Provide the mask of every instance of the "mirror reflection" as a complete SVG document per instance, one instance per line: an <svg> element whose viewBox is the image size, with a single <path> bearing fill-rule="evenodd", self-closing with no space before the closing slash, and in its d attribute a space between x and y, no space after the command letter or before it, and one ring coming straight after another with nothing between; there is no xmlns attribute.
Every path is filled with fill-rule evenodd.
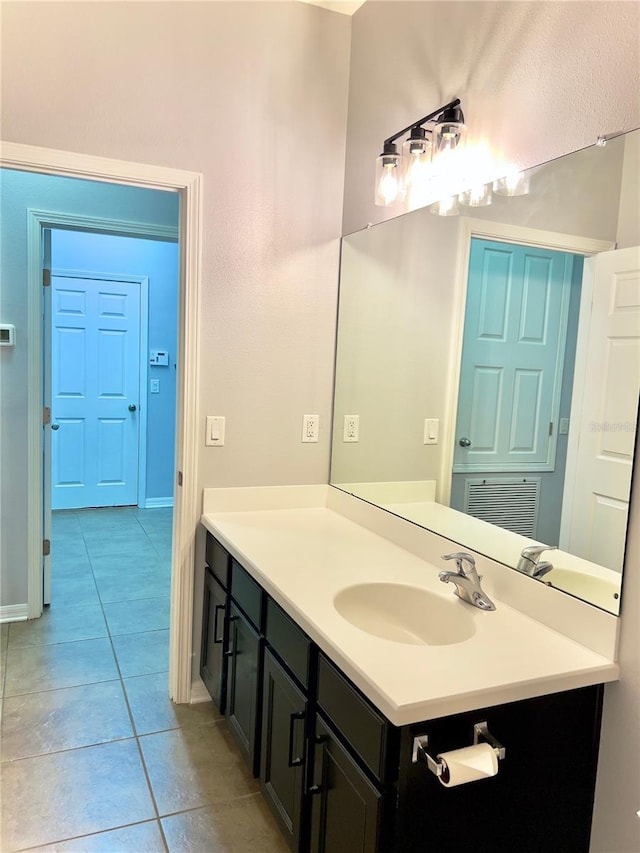
<svg viewBox="0 0 640 853"><path fill-rule="evenodd" d="M640 230L638 219L640 130L580 151L525 172L528 195L494 195L488 206L460 206L461 215L443 217L424 207L343 238L342 249L331 477L331 484L615 614L619 608L640 382Z"/></svg>

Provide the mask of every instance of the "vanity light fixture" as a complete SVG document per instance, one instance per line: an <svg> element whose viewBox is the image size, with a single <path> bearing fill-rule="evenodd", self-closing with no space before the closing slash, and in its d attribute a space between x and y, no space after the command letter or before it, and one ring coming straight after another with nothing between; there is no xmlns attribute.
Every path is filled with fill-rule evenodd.
<svg viewBox="0 0 640 853"><path fill-rule="evenodd" d="M514 170L503 177L494 181L493 186L493 190L496 194L511 197L520 196L528 194L530 190L530 172L526 171L522 172Z"/></svg>
<svg viewBox="0 0 640 853"><path fill-rule="evenodd" d="M482 184L460 193L459 200L461 204L471 207L478 207L487 206L492 203L492 197L491 186L488 184Z"/></svg>
<svg viewBox="0 0 640 853"><path fill-rule="evenodd" d="M458 197L455 195L444 197L430 206L430 212L440 216L455 216L459 214Z"/></svg>
<svg viewBox="0 0 640 853"><path fill-rule="evenodd" d="M453 159L462 145L466 129L459 99L455 99L392 135L384 141L383 150L376 161L375 204L381 206L389 206L404 200L407 190L423 189L430 179L431 167L441 172L453 165ZM402 157L398 151L397 140L408 133L409 137L404 143ZM424 128L430 123L432 128Z"/></svg>

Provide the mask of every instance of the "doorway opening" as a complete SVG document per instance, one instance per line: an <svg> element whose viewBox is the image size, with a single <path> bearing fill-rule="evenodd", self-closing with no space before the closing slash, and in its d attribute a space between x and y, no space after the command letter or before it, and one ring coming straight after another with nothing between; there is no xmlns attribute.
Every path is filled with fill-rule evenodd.
<svg viewBox="0 0 640 853"><path fill-rule="evenodd" d="M51 326L44 330L45 376L45 404L51 407L51 455L45 462L45 488L51 488L50 559L45 563L43 603L63 612L48 615L56 621L70 612L74 618L92 617L93 609L101 607L121 671L136 675L167 671L172 544L178 287L179 279L178 242L74 229L43 229L45 256L50 255L50 286L45 289L45 315Z"/></svg>
<svg viewBox="0 0 640 853"><path fill-rule="evenodd" d="M193 568L196 532L200 515L197 482L199 292L202 212L201 187L202 176L198 173L3 142L1 164L7 174L25 174L44 179L72 178L73 191L63 200L52 194L36 198L18 197L27 221L22 257L26 259L24 276L15 280L15 287L26 287L24 331L25 351L24 376L25 398L25 411L15 413L25 421L24 438L16 433L16 458L24 458L28 472L25 492L26 514L23 526L12 532L12 548L25 555L16 563L23 573L10 578L18 590L25 587L24 604L10 605L13 619L39 617L43 608L43 563L46 558L43 509L45 465L43 451L52 434L42 408L45 379L42 336L43 294L41 237L43 228L83 227L89 230L110 231L112 221L102 217L110 212L99 206L90 211L78 203L77 191L89 183L102 186L111 198L121 189L161 190L154 206L125 208L114 218L127 220L120 232L144 233L155 209L169 197L179 201L180 279L177 358L175 500L173 516L169 669L169 696L176 702L188 702L191 695L192 618L193 608Z"/></svg>

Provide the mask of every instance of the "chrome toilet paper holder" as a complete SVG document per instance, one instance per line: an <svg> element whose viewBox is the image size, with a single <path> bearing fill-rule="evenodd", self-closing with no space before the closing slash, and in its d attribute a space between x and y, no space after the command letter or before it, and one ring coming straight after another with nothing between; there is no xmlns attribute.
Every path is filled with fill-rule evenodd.
<svg viewBox="0 0 640 853"><path fill-rule="evenodd" d="M428 743L428 735L423 735L414 737L412 751L412 763L426 763L430 771L438 777L442 776L446 765L442 762L432 757L427 751ZM506 753L505 747L489 732L487 722L483 721L473 725L473 746L483 742L489 743L493 748L498 760L504 760Z"/></svg>

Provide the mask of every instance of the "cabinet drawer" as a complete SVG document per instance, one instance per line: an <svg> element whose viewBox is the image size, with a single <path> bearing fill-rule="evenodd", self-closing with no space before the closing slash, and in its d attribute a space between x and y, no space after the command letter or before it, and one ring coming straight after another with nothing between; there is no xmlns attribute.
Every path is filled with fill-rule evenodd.
<svg viewBox="0 0 640 853"><path fill-rule="evenodd" d="M208 531L206 541L206 561L218 581L226 588L229 586L230 574L230 556L220 543Z"/></svg>
<svg viewBox="0 0 640 853"><path fill-rule="evenodd" d="M308 689L311 643L310 639L306 635L284 611L272 600L268 599L267 606L266 639L269 644L304 687Z"/></svg>
<svg viewBox="0 0 640 853"><path fill-rule="evenodd" d="M231 561L232 566L231 593L232 597L255 627L261 632L262 626L262 600L263 592L260 586L233 557Z"/></svg>
<svg viewBox="0 0 640 853"><path fill-rule="evenodd" d="M325 713L339 730L362 760L378 779L386 782L387 769L389 762L390 741L392 728L386 719L375 710L365 698L361 696L354 686L321 653L319 657L318 674L318 703Z"/></svg>

